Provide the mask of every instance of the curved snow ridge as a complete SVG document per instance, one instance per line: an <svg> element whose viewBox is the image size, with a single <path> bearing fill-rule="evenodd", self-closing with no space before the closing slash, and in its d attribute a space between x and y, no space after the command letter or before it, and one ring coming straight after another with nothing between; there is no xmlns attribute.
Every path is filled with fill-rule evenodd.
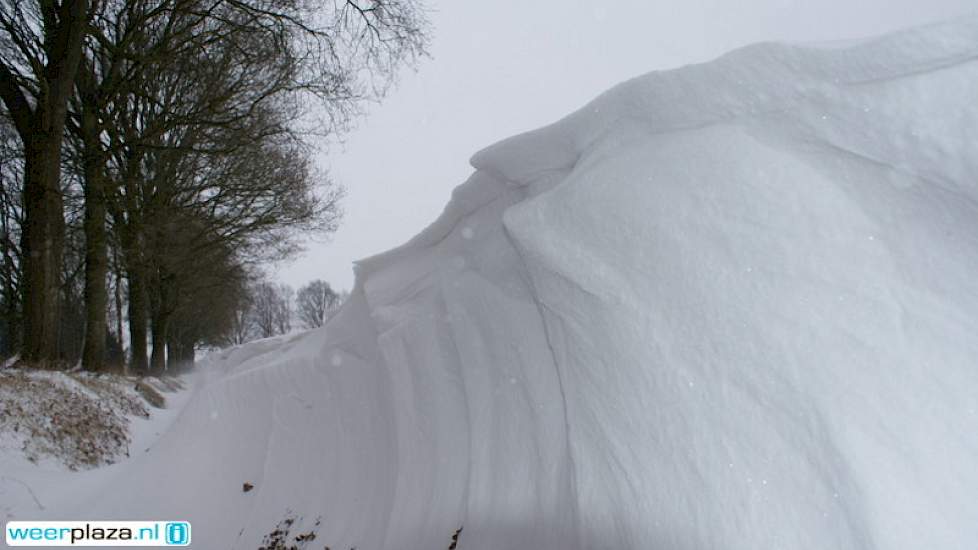
<svg viewBox="0 0 978 550"><path fill-rule="evenodd" d="M978 57L978 15L958 20L894 33L841 48L831 48L778 43L755 44L739 49L711 62L647 74L619 84L581 109L552 125L512 137L478 152L471 160L472 165L501 179L524 184L551 170L571 168L582 153L604 134L621 122L642 123L655 132L671 132L791 108L796 102L831 92L833 88L890 80L965 63Z"/></svg>
<svg viewBox="0 0 978 550"><path fill-rule="evenodd" d="M361 264L359 286L377 332L381 358L393 379L400 477L386 547L428 548L453 523L466 524L466 547L625 548L916 548L940 539L942 547L967 548L978 538L978 511L969 503L978 481L969 465L978 454L973 430L978 348L967 335L977 329L975 186L978 118L969 83L978 78L978 19L904 32L836 51L772 44L750 47L708 64L648 75L619 86L566 120L489 148L472 159L477 172L455 195L440 220L404 247Z"/></svg>
<svg viewBox="0 0 978 550"><path fill-rule="evenodd" d="M978 539L978 400L978 185L978 108L972 84L978 80L978 17L833 49L767 44L746 48L712 62L628 81L557 124L502 142L475 155L473 176L456 190L442 217L406 245L358 263L356 287L348 303L327 327L295 338L249 344L212 359L211 376L171 432L130 468L118 489L99 496L94 516L188 517L201 548L252 548L291 510L296 533L317 530L316 543L338 548L417 550L448 547L452 533L462 526L460 548L743 550L769 549L970 550ZM188 503L187 496L203 490L218 497Z"/></svg>
<svg viewBox="0 0 978 550"><path fill-rule="evenodd" d="M404 465L394 508L412 509L390 525L388 547L422 548L436 542L415 529L432 521L418 503L435 503L441 490L464 511L447 515L466 525L467 548L920 548L970 548L978 538L978 511L971 498L978 488L975 404L978 317L976 192L978 112L970 83L978 80L978 19L970 18L831 50L772 44L749 47L708 64L649 75L621 85L556 125L502 142L474 156L477 173L459 190L440 220L409 245L366 264L359 283L379 335L378 344L396 387L412 391L397 404L398 448L414 460ZM447 453L469 468L443 470L430 464Z"/></svg>

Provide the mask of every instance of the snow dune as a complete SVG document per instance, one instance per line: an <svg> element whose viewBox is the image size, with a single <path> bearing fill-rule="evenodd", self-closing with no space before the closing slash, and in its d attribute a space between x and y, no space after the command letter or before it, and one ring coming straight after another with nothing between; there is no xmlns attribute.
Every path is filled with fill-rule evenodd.
<svg viewBox="0 0 978 550"><path fill-rule="evenodd" d="M207 364L207 379L163 438L78 508L57 511L63 517L190 519L196 549L252 549L286 515L297 516L295 532L317 531L314 548L432 550L445 549L460 526L460 550L537 549L583 550L974 549L978 543L978 21L972 18L839 47L762 44L741 49L710 63L648 74L623 83L554 125L503 141L474 155L472 178L457 188L442 217L404 246L358 263L356 290L340 314L324 330L232 349Z"/></svg>

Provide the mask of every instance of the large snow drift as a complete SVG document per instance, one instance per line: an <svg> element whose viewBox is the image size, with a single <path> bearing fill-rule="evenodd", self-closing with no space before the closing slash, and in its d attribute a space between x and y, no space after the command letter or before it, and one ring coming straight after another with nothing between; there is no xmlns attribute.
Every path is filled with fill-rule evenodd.
<svg viewBox="0 0 978 550"><path fill-rule="evenodd" d="M806 46L763 44L738 50L711 63L649 74L619 85L553 126L511 138L476 154L475 170L433 225L399 249L362 261L353 297L329 327L294 338L260 342L223 353L172 430L84 504L60 516L191 519L196 549L252 549L288 513L298 516L296 532L316 529L315 547L404 550L443 550L461 525L460 550L539 549L581 550L974 549L978 543L978 18L846 45Z"/></svg>

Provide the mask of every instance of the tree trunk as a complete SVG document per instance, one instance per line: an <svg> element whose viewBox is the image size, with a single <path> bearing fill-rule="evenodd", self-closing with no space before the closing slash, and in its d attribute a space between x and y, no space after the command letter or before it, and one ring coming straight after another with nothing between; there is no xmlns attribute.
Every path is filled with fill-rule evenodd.
<svg viewBox="0 0 978 550"><path fill-rule="evenodd" d="M65 226L63 212L63 200L60 190L61 135L59 130L49 130L59 132L57 138L36 133L30 147L25 150L26 156L24 191L24 226L22 236L22 248L24 252L24 347L23 360L42 364L58 360L58 340L61 270Z"/></svg>
<svg viewBox="0 0 978 550"><path fill-rule="evenodd" d="M166 369L166 356L167 338L168 318L159 308L152 314L152 342L153 346L151 358L151 371L157 375L162 374Z"/></svg>
<svg viewBox="0 0 978 550"><path fill-rule="evenodd" d="M167 346L167 358L168 372L175 373L183 372L193 368L195 359L195 343L189 340L185 337L170 336Z"/></svg>
<svg viewBox="0 0 978 550"><path fill-rule="evenodd" d="M153 266L149 270L150 274L147 280L149 293L149 302L153 348L150 363L151 371L158 376L166 370L166 347L168 339L167 333L169 316L167 309L167 280L160 265L160 259L158 255L166 253L161 248L161 242L158 226L152 224L151 230L152 237L147 240L152 243L148 248L153 258L148 262Z"/></svg>
<svg viewBox="0 0 978 550"><path fill-rule="evenodd" d="M167 370L171 372L177 370L179 362L178 358L180 354L180 345L177 339L170 333L167 343Z"/></svg>
<svg viewBox="0 0 978 550"><path fill-rule="evenodd" d="M139 374L146 374L148 370L147 355L147 305L145 280L140 267L136 266L131 266L128 271L129 289L129 302L128 306L132 371Z"/></svg>
<svg viewBox="0 0 978 550"><path fill-rule="evenodd" d="M113 272L115 282L113 286L115 311L116 315L115 320L115 326L116 336L121 354L121 362L124 375L130 375L130 366L126 359L126 351L125 341L123 336L124 330L122 289L122 275L117 254L113 254Z"/></svg>
<svg viewBox="0 0 978 550"><path fill-rule="evenodd" d="M24 260L23 306L24 310L24 334L23 359L41 364L58 360L59 295L65 227L60 177L61 155L68 101L79 64L87 22L88 0L67 0L58 10L57 19L49 28L45 26L43 47L47 58L45 67L36 76L40 82L39 91L33 110L20 90L16 88L9 72L4 68L2 94L23 142L25 155L24 202L24 223L22 237Z"/></svg>
<svg viewBox="0 0 978 550"><path fill-rule="evenodd" d="M86 335L82 360L85 370L95 371L104 367L107 326L106 312L108 299L106 285L108 270L104 165L96 116L89 102L83 100L82 131L84 150L83 166L85 182L84 192L85 206L84 226L85 242L85 292L84 296L86 325Z"/></svg>

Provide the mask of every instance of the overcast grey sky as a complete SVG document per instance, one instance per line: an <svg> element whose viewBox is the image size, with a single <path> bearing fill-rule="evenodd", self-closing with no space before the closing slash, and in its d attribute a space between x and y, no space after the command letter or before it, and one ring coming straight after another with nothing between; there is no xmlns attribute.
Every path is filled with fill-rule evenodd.
<svg viewBox="0 0 978 550"><path fill-rule="evenodd" d="M734 48L758 41L823 41L866 37L901 28L975 12L974 0L644 0L594 1L570 0L429 0L433 25L432 58L423 60L416 72L407 72L383 104L373 106L354 132L319 160L347 190L344 222L329 243L311 243L298 259L278 266L277 278L296 287L314 278L324 278L336 288L352 288L352 262L401 244L429 224L440 213L452 190L472 172L467 160L474 152L502 138L552 122L619 82L644 73L708 60Z"/></svg>

